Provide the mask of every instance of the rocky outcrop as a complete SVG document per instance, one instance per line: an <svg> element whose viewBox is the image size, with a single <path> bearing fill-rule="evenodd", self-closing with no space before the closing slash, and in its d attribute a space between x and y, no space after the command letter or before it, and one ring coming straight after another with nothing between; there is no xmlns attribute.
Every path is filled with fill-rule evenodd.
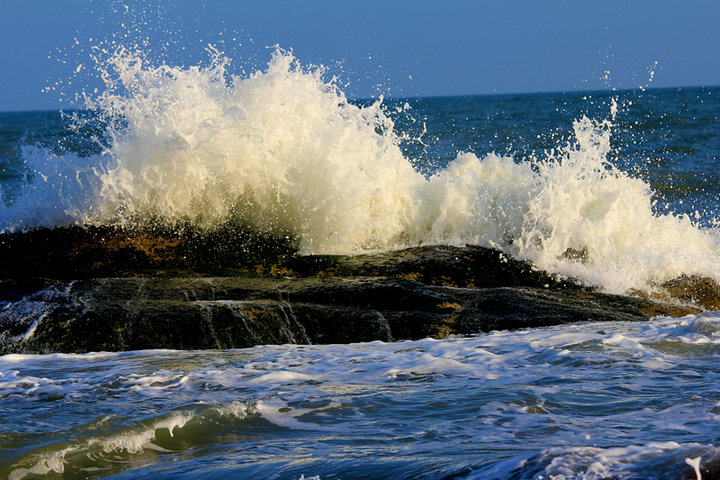
<svg viewBox="0 0 720 480"><path fill-rule="evenodd" d="M211 237L123 232L112 230L68 228L0 236L0 252L3 259L0 275L0 354L16 352L83 352L103 350L236 348L264 344L305 343L343 343L378 340L387 341L471 334L493 330L544 326L580 321L643 320L656 315L680 316L701 311L687 304L656 301L648 298L603 294L537 270L527 263L516 261L495 250L478 247L423 247L372 255L346 256L301 256L293 253L290 241L267 241L259 248L260 238L228 233ZM693 285L700 285L705 298L714 303L719 288L708 281L678 279L678 297L697 301Z"/></svg>

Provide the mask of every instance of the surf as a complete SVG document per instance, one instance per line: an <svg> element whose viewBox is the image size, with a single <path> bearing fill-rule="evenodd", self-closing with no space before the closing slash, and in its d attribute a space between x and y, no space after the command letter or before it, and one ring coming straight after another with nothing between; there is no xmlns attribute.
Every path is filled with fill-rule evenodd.
<svg viewBox="0 0 720 480"><path fill-rule="evenodd" d="M656 211L657 195L646 182L618 169L609 160L613 121L582 116L571 122L572 132L548 151L522 159L509 154L458 152L452 160L423 173L401 150L409 135L398 130L384 99L362 103L349 101L334 78L328 80L323 67L304 67L291 51L275 48L265 69L243 76L229 74L230 59L211 47L205 64L184 67L148 62L142 52L119 47L96 62L106 90L85 97L85 108L106 125L103 137L96 139L99 153L66 152L57 154L44 147L27 146L22 149L25 182L0 211L0 230L7 232L72 225L116 227L122 229L172 229L182 225L209 232L229 225L271 237L292 239L299 254L362 254L426 245L477 245L494 248L546 270L613 293L652 288L684 274L720 279L720 237L716 228L703 228L687 215Z"/></svg>

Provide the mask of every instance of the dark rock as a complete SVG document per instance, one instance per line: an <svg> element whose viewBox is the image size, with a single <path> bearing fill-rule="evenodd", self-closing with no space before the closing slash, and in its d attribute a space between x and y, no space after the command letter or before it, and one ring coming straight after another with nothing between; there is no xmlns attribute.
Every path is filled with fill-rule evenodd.
<svg viewBox="0 0 720 480"><path fill-rule="evenodd" d="M261 344L306 343L340 343L380 340L385 341L477 333L497 329L534 327L582 321L641 320L658 315L680 316L701 311L686 304L692 302L711 308L720 308L720 286L712 280L686 276L664 285L666 293L687 303L658 302L645 295L630 297L604 294L542 271L495 250L475 246L459 247L441 246L412 248L372 255L344 256L301 256L294 253L292 238L271 239L228 226L213 232L196 232L189 229L134 232L110 228L59 228L0 235L0 352L77 352L161 348L192 349L244 347ZM582 261L582 252L570 252L578 261Z"/></svg>
<svg viewBox="0 0 720 480"><path fill-rule="evenodd" d="M378 340L385 341L394 341L388 320L380 312L370 309L362 309L347 307L337 307L325 305L299 303L291 305L292 314L298 323L304 326L307 343L328 344L363 342Z"/></svg>
<svg viewBox="0 0 720 480"><path fill-rule="evenodd" d="M275 279L269 278L220 277L216 278L126 278L91 279L50 286L21 300L7 302L0 315L0 353L23 352L82 352L102 350L130 350L154 348L194 349L244 347L261 344L306 343L342 343L379 340L386 341L476 333L499 329L534 327L581 321L642 320L660 310L678 313L678 307L641 299L579 291L563 292L531 287L461 288L425 285L414 281L388 277Z"/></svg>

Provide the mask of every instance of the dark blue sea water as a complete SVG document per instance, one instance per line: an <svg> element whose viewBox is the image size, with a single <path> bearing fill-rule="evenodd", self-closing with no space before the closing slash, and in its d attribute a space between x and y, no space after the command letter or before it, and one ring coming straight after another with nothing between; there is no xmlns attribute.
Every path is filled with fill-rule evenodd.
<svg viewBox="0 0 720 480"><path fill-rule="evenodd" d="M99 95L89 111L0 113L0 230L7 232L42 226L192 222L209 230L232 217L257 230L296 237L301 253L358 253L431 243L474 243L493 247L616 294L649 287L684 273L720 279L720 87L704 88L351 101L312 72L297 68L290 54L278 52L262 75L228 82L220 69L135 70L124 90ZM590 323L435 340L320 346L260 346L251 349L0 356L0 478L38 478L316 478L648 479L696 478L693 465L717 466L720 461L720 377L720 313L710 312L678 319L657 318L644 323ZM0 304L4 316L43 310L42 300ZM588 261L580 266L559 255L570 248L587 250Z"/></svg>

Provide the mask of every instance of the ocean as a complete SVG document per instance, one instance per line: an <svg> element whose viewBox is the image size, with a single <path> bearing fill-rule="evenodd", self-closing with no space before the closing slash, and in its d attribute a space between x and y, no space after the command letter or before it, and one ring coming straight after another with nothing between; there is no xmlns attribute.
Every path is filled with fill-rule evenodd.
<svg viewBox="0 0 720 480"><path fill-rule="evenodd" d="M123 50L106 59L106 89L90 97L82 110L0 113L0 235L5 239L22 232L73 227L139 232L210 232L231 226L286 242L297 258L364 257L424 246L482 246L593 291L622 296L659 296L666 282L687 275L720 282L720 87L420 98L349 100L321 69L302 66L289 52L277 49L264 69L241 78L227 73L227 60L216 52L204 66L151 66ZM13 480L38 478L509 479L720 479L720 312L705 307L678 318L656 316L644 321L593 321L402 340L320 344L299 343L229 348L33 353L11 352L0 356L0 477ZM59 283L34 296L0 297L0 326L29 321L17 339L4 332L1 341L28 341L63 291ZM15 277L8 257L0 262L3 282Z"/></svg>

